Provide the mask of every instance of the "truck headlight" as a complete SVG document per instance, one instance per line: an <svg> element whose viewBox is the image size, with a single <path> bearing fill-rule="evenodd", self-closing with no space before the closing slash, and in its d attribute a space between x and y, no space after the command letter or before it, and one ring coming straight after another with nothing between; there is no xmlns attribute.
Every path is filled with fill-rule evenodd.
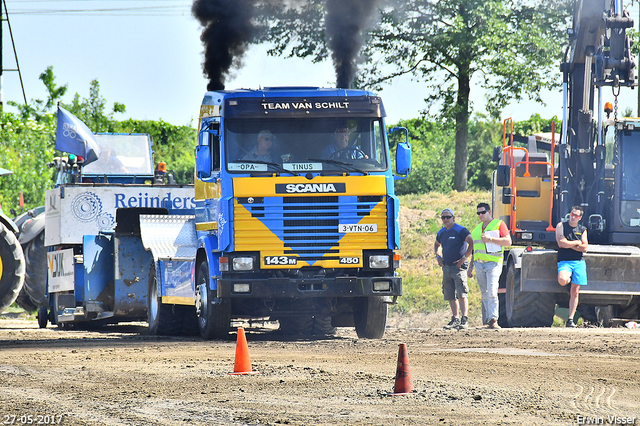
<svg viewBox="0 0 640 426"><path fill-rule="evenodd" d="M369 267L373 269L386 269L390 267L390 262L389 255L373 255L369 257Z"/></svg>
<svg viewBox="0 0 640 426"><path fill-rule="evenodd" d="M237 258L233 258L233 270L236 271L248 271L253 270L253 258L251 257L235 257Z"/></svg>

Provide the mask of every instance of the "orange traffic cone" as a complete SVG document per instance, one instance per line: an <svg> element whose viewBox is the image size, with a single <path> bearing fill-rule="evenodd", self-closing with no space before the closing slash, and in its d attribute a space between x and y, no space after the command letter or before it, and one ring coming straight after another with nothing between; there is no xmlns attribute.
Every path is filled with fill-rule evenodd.
<svg viewBox="0 0 640 426"><path fill-rule="evenodd" d="M399 346L396 376L394 390L394 392L389 394L391 396L405 395L410 393L413 389L413 385L410 371L409 362L406 344L402 343Z"/></svg>
<svg viewBox="0 0 640 426"><path fill-rule="evenodd" d="M233 375L239 375L260 374L257 372L253 372L251 367L251 363L249 355L245 332L243 328L238 328L236 351L234 368L234 372L228 374Z"/></svg>

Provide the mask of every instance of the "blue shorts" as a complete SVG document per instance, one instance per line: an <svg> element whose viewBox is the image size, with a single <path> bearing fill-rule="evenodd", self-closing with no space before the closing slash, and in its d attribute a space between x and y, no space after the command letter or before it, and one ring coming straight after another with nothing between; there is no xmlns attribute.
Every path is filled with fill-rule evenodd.
<svg viewBox="0 0 640 426"><path fill-rule="evenodd" d="M569 271L571 274L571 283L579 285L587 285L587 281L586 262L583 260L575 260L571 261L558 261L558 274L562 271Z"/></svg>

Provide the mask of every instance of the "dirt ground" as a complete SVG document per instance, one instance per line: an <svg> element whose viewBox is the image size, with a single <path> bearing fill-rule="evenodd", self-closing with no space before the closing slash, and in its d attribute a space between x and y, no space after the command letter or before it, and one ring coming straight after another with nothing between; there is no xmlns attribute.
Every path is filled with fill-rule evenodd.
<svg viewBox="0 0 640 426"><path fill-rule="evenodd" d="M616 424L640 424L640 330L583 328L573 330L564 328L445 331L441 327L447 318L393 318L383 340L358 340L353 329L339 329L335 337L316 340L289 338L264 325L245 328L252 365L259 375L235 376L227 374L233 370L236 346L235 334L227 341L204 341L200 339L145 336L144 324L110 326L97 331L62 330L51 326L38 330L36 322L17 319L0 319L0 424L127 425L541 425ZM387 396L394 388L399 343L406 343L414 391L407 396Z"/></svg>

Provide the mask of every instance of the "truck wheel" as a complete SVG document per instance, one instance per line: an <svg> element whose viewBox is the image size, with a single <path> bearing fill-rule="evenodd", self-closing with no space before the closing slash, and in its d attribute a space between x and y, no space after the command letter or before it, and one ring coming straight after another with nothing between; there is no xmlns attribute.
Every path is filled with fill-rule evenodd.
<svg viewBox="0 0 640 426"><path fill-rule="evenodd" d="M25 268L25 262L22 249L13 232L0 223L0 313L9 306L16 300L22 288L24 282Z"/></svg>
<svg viewBox="0 0 640 426"><path fill-rule="evenodd" d="M182 312L177 306L173 305L163 304L161 300L161 293L156 275L155 263L150 267L149 284L149 288L147 300L147 317L149 328L148 333L152 335L179 335L182 325Z"/></svg>
<svg viewBox="0 0 640 426"><path fill-rule="evenodd" d="M386 303L383 303L383 298L379 296L370 296L368 297L357 298L354 302L354 320L356 333L359 338L378 339L383 338L387 320L388 307Z"/></svg>
<svg viewBox="0 0 640 426"><path fill-rule="evenodd" d="M220 299L218 303L212 303L216 297L214 291L209 289L208 281L209 273L208 262L205 260L198 265L196 276L196 291L195 300L196 312L198 319L198 325L201 336L205 339L225 339L229 336L231 317L231 308L230 301L226 299Z"/></svg>
<svg viewBox="0 0 640 426"><path fill-rule="evenodd" d="M507 320L509 327L550 327L553 323L553 319L555 312L555 300L551 294L534 292L524 292L520 291L520 269L516 269L512 262L510 263L507 271L506 284L505 307Z"/></svg>
<svg viewBox="0 0 640 426"><path fill-rule="evenodd" d="M26 266L25 267L25 280L23 289L36 307L48 307L48 299L46 295L47 254L47 249L44 244L44 231L42 231L32 240L27 243L23 248Z"/></svg>
<svg viewBox="0 0 640 426"><path fill-rule="evenodd" d="M39 309L38 307L37 319L39 327L40 328L46 328L47 326L49 315L48 309L44 307L40 307Z"/></svg>

